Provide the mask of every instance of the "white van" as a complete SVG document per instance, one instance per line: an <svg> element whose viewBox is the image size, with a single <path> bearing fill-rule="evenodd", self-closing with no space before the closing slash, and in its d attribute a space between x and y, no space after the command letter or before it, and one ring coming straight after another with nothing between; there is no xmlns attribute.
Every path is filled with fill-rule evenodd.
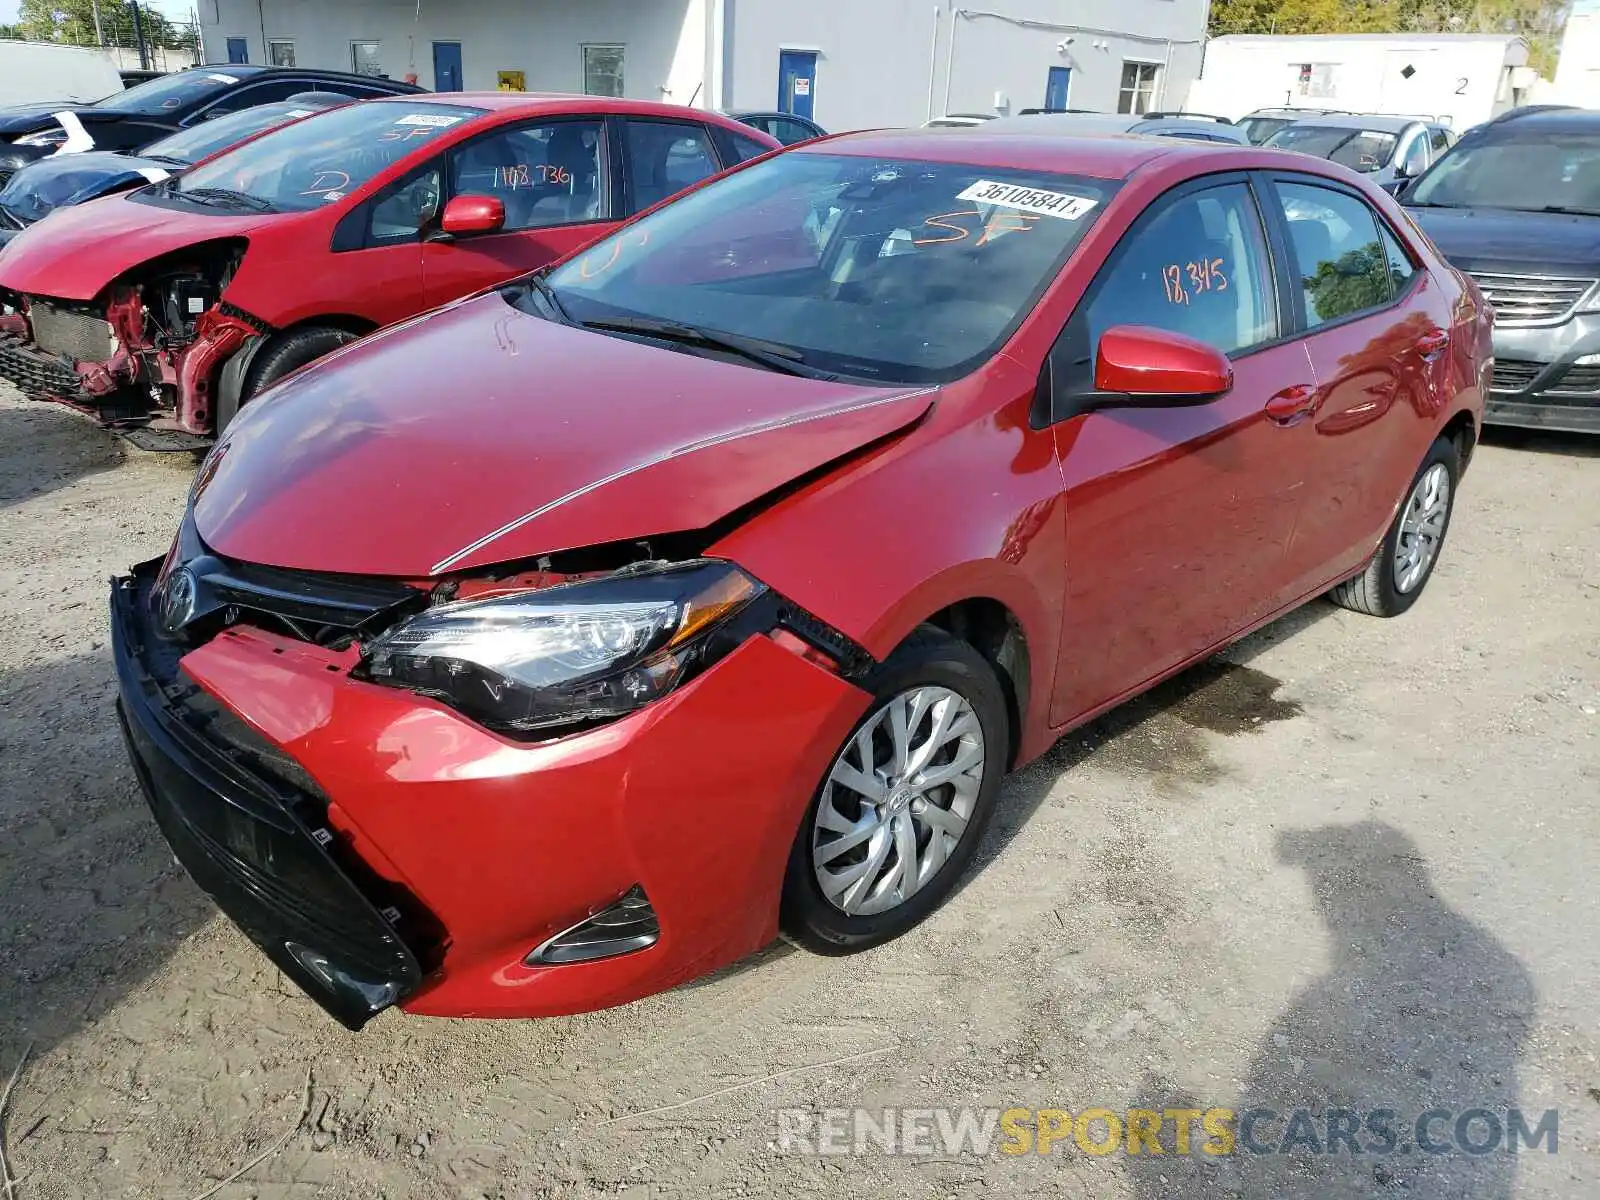
<svg viewBox="0 0 1600 1200"><path fill-rule="evenodd" d="M122 91L123 83L111 56L101 49L58 45L50 43L0 39L0 107L25 104L63 102L88 103Z"/></svg>

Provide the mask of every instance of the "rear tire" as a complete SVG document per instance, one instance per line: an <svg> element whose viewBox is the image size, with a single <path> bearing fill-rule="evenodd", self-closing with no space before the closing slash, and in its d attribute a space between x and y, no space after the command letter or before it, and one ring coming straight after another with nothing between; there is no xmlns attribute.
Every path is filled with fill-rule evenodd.
<svg viewBox="0 0 1600 1200"><path fill-rule="evenodd" d="M1338 606L1375 616L1391 618L1407 611L1416 601L1426 585L1442 551L1452 513L1460 467L1459 450L1454 442L1442 437L1433 443L1412 481L1384 539L1360 573L1333 588L1327 595Z"/></svg>
<svg viewBox="0 0 1600 1200"><path fill-rule="evenodd" d="M222 433L237 414L238 409L260 392L296 370L357 339L358 335L339 328L318 326L309 326L279 335L260 349L250 365L236 405L219 405L216 428L218 434Z"/></svg>
<svg viewBox="0 0 1600 1200"><path fill-rule="evenodd" d="M899 936L924 919L947 898L969 864L992 813L1010 748L1008 708L993 667L971 646L931 626L923 626L890 655L864 683L875 699L842 746L806 811L791 849L780 908L780 926L789 940L820 954L839 955L865 950Z"/></svg>

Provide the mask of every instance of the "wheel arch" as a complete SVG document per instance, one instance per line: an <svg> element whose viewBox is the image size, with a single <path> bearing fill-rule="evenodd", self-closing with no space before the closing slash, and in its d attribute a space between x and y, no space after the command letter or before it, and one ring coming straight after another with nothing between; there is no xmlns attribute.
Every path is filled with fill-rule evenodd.
<svg viewBox="0 0 1600 1200"><path fill-rule="evenodd" d="M873 655L881 660L924 625L934 626L974 647L995 670L1006 696L1012 726L1007 767L1015 768L1045 750L1051 742L1047 726L1053 664L1060 633L1051 623L1050 608L1025 575L1011 565L991 560L950 569L925 582L874 627L865 644Z"/></svg>
<svg viewBox="0 0 1600 1200"><path fill-rule="evenodd" d="M1469 409L1463 409L1453 415L1440 430L1439 436L1453 442L1456 446L1458 457L1458 476L1464 473L1474 452L1481 432L1478 423Z"/></svg>

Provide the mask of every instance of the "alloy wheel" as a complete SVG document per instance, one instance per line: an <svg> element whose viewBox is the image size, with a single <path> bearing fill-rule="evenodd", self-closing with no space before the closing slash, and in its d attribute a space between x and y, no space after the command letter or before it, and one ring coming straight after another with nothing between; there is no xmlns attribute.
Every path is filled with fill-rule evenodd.
<svg viewBox="0 0 1600 1200"><path fill-rule="evenodd" d="M939 686L917 686L896 694L873 712L837 756L818 802L811 837L811 859L817 882L826 901L849 916L864 916L888 911L915 895L943 867L966 832L985 776L986 750L981 724L972 706L961 694Z"/></svg>
<svg viewBox="0 0 1600 1200"><path fill-rule="evenodd" d="M1441 545L1449 512L1451 483L1449 471L1443 463L1435 463L1418 479L1403 509L1399 535L1396 541L1393 568L1395 589L1402 594L1411 592L1426 578Z"/></svg>

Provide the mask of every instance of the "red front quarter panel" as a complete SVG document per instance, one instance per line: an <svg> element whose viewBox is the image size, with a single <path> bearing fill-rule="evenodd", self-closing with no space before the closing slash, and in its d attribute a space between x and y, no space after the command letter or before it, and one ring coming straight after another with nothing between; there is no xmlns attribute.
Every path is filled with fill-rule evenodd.
<svg viewBox="0 0 1600 1200"><path fill-rule="evenodd" d="M185 672L298 761L339 804L333 820L374 868L406 884L445 926L449 940L441 970L404 1007L413 1012L457 1016L557 1015L623 1004L736 960L775 937L780 890L790 844L829 760L867 704L867 694L763 636L750 640L710 671L663 701L614 725L541 744L512 743L413 693L350 681L344 660L324 650L257 631L237 629L197 649L182 660ZM661 941L649 950L595 963L529 969L521 960L542 941L616 899L635 883L642 883L661 920Z"/></svg>
<svg viewBox="0 0 1600 1200"><path fill-rule="evenodd" d="M897 443L804 489L730 533L707 552L733 561L862 644L880 660L927 618L958 601L986 597L1004 604L1020 622L1029 657L1030 690L1019 761L1041 752L1051 743L1046 723L1059 639L1065 560L1061 481L1051 432L1027 426L1036 376L1002 355L974 375L946 388L925 423Z"/></svg>

